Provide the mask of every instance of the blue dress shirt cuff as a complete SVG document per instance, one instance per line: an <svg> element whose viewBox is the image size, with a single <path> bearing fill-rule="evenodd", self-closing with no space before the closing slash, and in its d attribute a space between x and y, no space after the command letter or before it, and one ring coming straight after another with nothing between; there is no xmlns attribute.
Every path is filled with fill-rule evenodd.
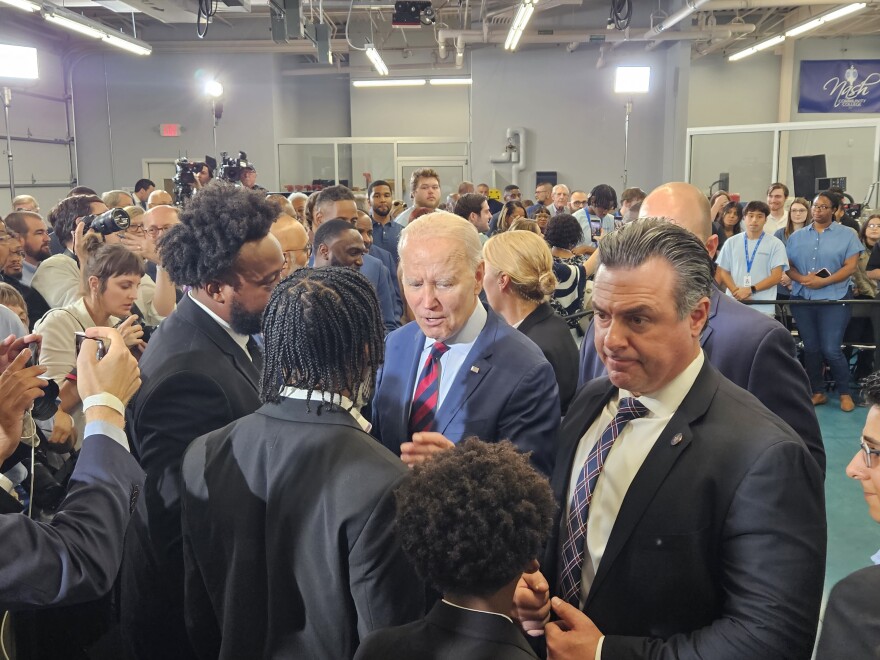
<svg viewBox="0 0 880 660"><path fill-rule="evenodd" d="M86 424L84 432L85 439L89 436L99 434L107 436L121 445L125 450L130 452L130 448L124 430L115 425L105 421L91 421Z"/></svg>

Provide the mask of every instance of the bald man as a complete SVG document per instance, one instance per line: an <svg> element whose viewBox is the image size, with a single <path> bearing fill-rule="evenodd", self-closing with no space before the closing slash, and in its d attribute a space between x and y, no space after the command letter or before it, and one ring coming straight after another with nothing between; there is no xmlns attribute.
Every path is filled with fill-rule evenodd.
<svg viewBox="0 0 880 660"><path fill-rule="evenodd" d="M811 402L811 393L806 373L796 358L796 349L789 331L773 319L715 290L712 295L708 321L700 342L706 357L724 376L752 394L797 432L824 473L825 469L825 451L817 418ZM642 203L639 217L663 217L695 234L704 244L713 259L718 249L718 236L713 234L708 200L700 190L688 183L675 182L662 185L650 193ZM606 373L594 343L594 332L592 322L581 346L579 385Z"/></svg>
<svg viewBox="0 0 880 660"><path fill-rule="evenodd" d="M308 233L300 222L286 213L281 213L270 228L270 232L279 241L284 258L284 267L281 275L282 279L297 270L307 266L311 252Z"/></svg>
<svg viewBox="0 0 880 660"><path fill-rule="evenodd" d="M148 196L147 206L148 210L158 206L165 205L169 206L173 204L173 200L170 194L164 190L156 189Z"/></svg>

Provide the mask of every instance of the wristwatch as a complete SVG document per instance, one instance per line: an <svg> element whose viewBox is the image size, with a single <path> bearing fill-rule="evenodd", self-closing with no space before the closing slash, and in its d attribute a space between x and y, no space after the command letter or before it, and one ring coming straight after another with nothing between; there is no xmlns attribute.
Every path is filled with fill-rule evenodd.
<svg viewBox="0 0 880 660"><path fill-rule="evenodd" d="M750 287L752 294L756 294L758 292L755 286L752 286Z"/></svg>

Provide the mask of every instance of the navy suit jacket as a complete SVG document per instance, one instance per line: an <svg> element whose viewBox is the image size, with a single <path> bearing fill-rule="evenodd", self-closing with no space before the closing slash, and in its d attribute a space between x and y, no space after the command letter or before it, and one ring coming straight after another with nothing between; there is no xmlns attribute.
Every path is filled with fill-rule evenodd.
<svg viewBox="0 0 880 660"><path fill-rule="evenodd" d="M448 394L436 415L434 429L455 443L472 436L491 442L508 439L523 452L532 451L531 462L546 474L552 473L560 415L559 393L554 371L538 347L524 335L510 326L490 308L486 323L458 373ZM412 396L419 371L425 336L413 321L386 337L386 361L378 375L373 405L373 435L398 456L401 443L409 440L409 419Z"/></svg>
<svg viewBox="0 0 880 660"><path fill-rule="evenodd" d="M815 655L816 660L834 660L840 658L880 658L880 616L877 605L877 595L880 588L880 566L873 565L854 572L837 583L831 591L825 610L824 620Z"/></svg>
<svg viewBox="0 0 880 660"><path fill-rule="evenodd" d="M602 657L617 660L676 660L808 659L812 651L822 596L827 532L821 472L791 428L748 393L726 380L707 360L687 395L652 447L627 490L584 605L584 611L605 635ZM595 380L578 390L560 431L560 449L551 483L562 513L580 439L617 390L606 377ZM554 525L541 569L554 593L558 583L559 525Z"/></svg>
<svg viewBox="0 0 880 660"><path fill-rule="evenodd" d="M92 435L85 439L62 506L49 524L39 523L20 513L0 514L0 535L4 557L0 565L0 609L70 604L92 600L105 594L112 586L120 566L125 531L144 482L144 475L134 458L114 440L104 435Z"/></svg>
<svg viewBox="0 0 880 660"><path fill-rule="evenodd" d="M373 244L368 251L369 255L379 259L389 272L391 283L394 290L394 300L395 318L399 320L402 316L403 312L403 301L399 283L397 265L394 256L388 251L380 247Z"/></svg>
<svg viewBox="0 0 880 660"><path fill-rule="evenodd" d="M752 394L790 426L802 439L825 475L825 450L816 414L812 404L809 382L803 367L796 358L796 349L790 332L772 318L736 301L716 289L711 298L709 318L701 337L701 345L708 359L724 376ZM593 323L591 323L581 346L579 385L607 373L595 349Z"/></svg>
<svg viewBox="0 0 880 660"><path fill-rule="evenodd" d="M396 314L395 292L389 271L379 259L368 254L363 254L363 265L359 271L370 281L377 293L385 327L386 334L400 327L400 314Z"/></svg>

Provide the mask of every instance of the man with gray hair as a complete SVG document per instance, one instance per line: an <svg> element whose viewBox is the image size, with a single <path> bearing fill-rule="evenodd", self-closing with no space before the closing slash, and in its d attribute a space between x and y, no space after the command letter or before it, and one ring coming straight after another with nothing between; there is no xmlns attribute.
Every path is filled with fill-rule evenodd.
<svg viewBox="0 0 880 660"><path fill-rule="evenodd" d="M122 190L112 190L103 193L102 200L108 209L119 208L123 208L134 205L132 197L130 194Z"/></svg>
<svg viewBox="0 0 880 660"><path fill-rule="evenodd" d="M722 376L706 358L700 344L714 286L711 258L696 235L662 219L650 218L624 226L602 240L593 296L595 347L609 374L584 386L574 397L560 432L560 448L551 484L560 504L560 517L541 564L541 573L523 575L515 594L518 621L535 636L543 630L550 657L563 659L624 658L808 658L813 647L823 588L826 536L822 474L801 439L755 398ZM548 623L551 606L559 621Z"/></svg>
<svg viewBox="0 0 880 660"><path fill-rule="evenodd" d="M773 319L724 295L719 289L713 287L706 326L700 336L700 343L708 360L727 378L752 394L796 431L804 441L823 472L825 468L825 451L806 372L796 358L795 346L789 331ZM642 218L652 216L661 217L688 230L702 242L708 255L714 258L718 248L718 237L713 234L709 203L702 191L688 183L674 182L661 185L649 194L642 203L640 213ZM605 374L605 368L593 342L594 327L591 323L581 347L579 385Z"/></svg>
<svg viewBox="0 0 880 660"><path fill-rule="evenodd" d="M531 462L547 476L552 473L559 422L559 393L553 370L538 347L478 300L484 275L480 241L472 223L446 212L435 212L416 219L402 231L399 246L403 293L416 319L386 338L386 361L378 375L373 405L372 433L408 465L416 464L472 435L490 443L509 438L523 452L531 452Z"/></svg>

